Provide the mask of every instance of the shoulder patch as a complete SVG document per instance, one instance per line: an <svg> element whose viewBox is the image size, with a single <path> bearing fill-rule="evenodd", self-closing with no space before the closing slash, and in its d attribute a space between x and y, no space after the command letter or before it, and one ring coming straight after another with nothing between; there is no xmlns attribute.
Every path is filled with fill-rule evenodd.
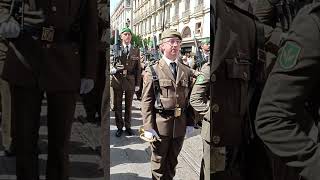
<svg viewBox="0 0 320 180"><path fill-rule="evenodd" d="M279 63L281 67L281 68L285 69L289 69L293 68L296 64L299 57L301 51L301 47L297 44L293 42L286 42L284 46L282 47L281 52L279 55Z"/></svg>
<svg viewBox="0 0 320 180"><path fill-rule="evenodd" d="M205 78L203 74L200 74L199 76L198 74L195 84L202 84L204 82L204 78Z"/></svg>

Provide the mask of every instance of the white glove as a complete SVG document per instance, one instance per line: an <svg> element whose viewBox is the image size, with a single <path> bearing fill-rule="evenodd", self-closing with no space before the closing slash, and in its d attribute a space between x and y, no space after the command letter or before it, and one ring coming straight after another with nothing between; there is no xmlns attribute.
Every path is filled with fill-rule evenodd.
<svg viewBox="0 0 320 180"><path fill-rule="evenodd" d="M112 75L116 74L117 70L116 68L112 67L110 71L111 76Z"/></svg>
<svg viewBox="0 0 320 180"><path fill-rule="evenodd" d="M81 79L80 94L86 94L90 92L93 88L94 87L94 83L93 79L90 79L85 78Z"/></svg>
<svg viewBox="0 0 320 180"><path fill-rule="evenodd" d="M186 135L185 135L187 138L190 137L194 130L194 127L192 126L187 126L186 129Z"/></svg>
<svg viewBox="0 0 320 180"><path fill-rule="evenodd" d="M158 139L160 139L159 135L158 135L154 129L150 129L150 130L147 131L146 129L144 132L144 136L149 139L152 139L154 136Z"/></svg>
<svg viewBox="0 0 320 180"><path fill-rule="evenodd" d="M139 86L135 86L135 91L139 91L140 87Z"/></svg>
<svg viewBox="0 0 320 180"><path fill-rule="evenodd" d="M20 32L20 27L19 23L14 19L15 18L9 17L9 19L4 21L0 23L0 35L6 38L17 38L19 36Z"/></svg>

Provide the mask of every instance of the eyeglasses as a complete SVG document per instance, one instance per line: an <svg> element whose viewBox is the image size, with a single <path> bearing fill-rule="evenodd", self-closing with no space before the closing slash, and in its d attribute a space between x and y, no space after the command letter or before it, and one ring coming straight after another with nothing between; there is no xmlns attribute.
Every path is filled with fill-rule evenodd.
<svg viewBox="0 0 320 180"><path fill-rule="evenodd" d="M178 45L180 45L182 41L178 39L171 39L167 41L165 41L165 43L169 43L170 45L174 45L176 43Z"/></svg>

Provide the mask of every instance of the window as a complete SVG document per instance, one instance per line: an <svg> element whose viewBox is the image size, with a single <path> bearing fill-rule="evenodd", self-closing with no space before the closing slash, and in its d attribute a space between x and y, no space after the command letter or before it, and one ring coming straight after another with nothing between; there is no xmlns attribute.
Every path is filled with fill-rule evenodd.
<svg viewBox="0 0 320 180"><path fill-rule="evenodd" d="M175 7L175 15L178 16L179 14L179 2L176 2Z"/></svg>
<svg viewBox="0 0 320 180"><path fill-rule="evenodd" d="M195 30L196 35L197 34L201 34L202 25L201 22L197 22L199 23L196 23Z"/></svg>
<svg viewBox="0 0 320 180"><path fill-rule="evenodd" d="M190 0L185 0L185 11L186 11L190 9Z"/></svg>

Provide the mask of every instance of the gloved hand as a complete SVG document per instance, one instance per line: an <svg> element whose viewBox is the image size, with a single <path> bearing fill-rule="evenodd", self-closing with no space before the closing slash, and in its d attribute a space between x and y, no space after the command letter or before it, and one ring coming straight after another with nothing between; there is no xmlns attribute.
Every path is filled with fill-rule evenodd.
<svg viewBox="0 0 320 180"><path fill-rule="evenodd" d="M158 139L160 139L159 135L158 135L154 129L149 129L151 130L145 130L144 132L144 136L149 139L152 139L154 136Z"/></svg>
<svg viewBox="0 0 320 180"><path fill-rule="evenodd" d="M186 129L186 134L185 135L187 138L190 137L194 130L194 127L192 126L187 126Z"/></svg>
<svg viewBox="0 0 320 180"><path fill-rule="evenodd" d="M86 94L90 92L93 88L94 87L94 83L93 79L90 79L85 78L81 79L80 94Z"/></svg>
<svg viewBox="0 0 320 180"><path fill-rule="evenodd" d="M112 67L110 71L111 76L112 75L116 74L117 70L116 68Z"/></svg>
<svg viewBox="0 0 320 180"><path fill-rule="evenodd" d="M139 91L140 87L139 86L135 86L135 91Z"/></svg>
<svg viewBox="0 0 320 180"><path fill-rule="evenodd" d="M0 22L0 35L6 38L17 38L19 36L20 32L20 26L18 22L12 17L8 17L8 19L4 21Z"/></svg>

